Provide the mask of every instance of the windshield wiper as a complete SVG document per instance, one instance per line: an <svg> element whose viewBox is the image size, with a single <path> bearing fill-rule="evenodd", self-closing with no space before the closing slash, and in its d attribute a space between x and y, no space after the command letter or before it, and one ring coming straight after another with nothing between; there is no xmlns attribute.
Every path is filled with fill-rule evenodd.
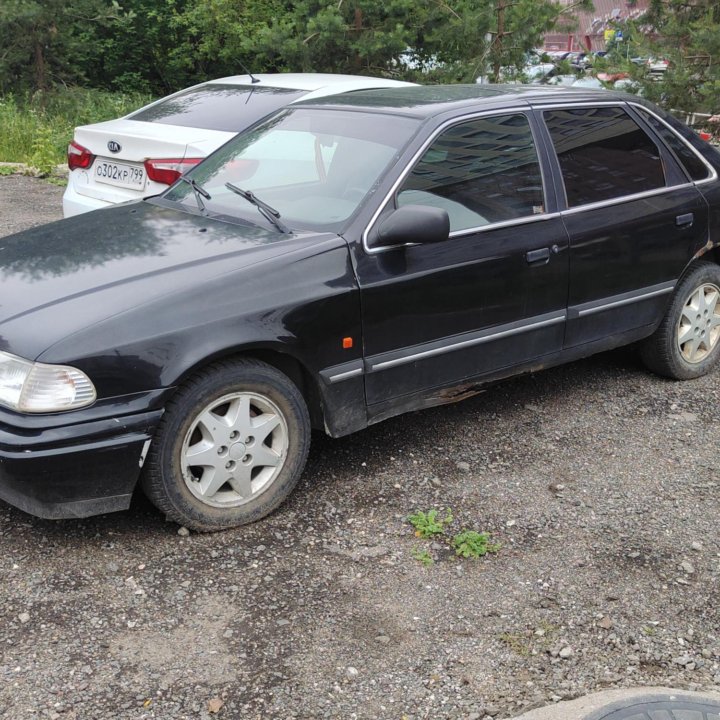
<svg viewBox="0 0 720 720"><path fill-rule="evenodd" d="M194 193L198 207L202 213L208 213L202 198L209 200L211 199L211 195L200 185L194 180L181 175L179 179L180 180L190 185Z"/></svg>
<svg viewBox="0 0 720 720"><path fill-rule="evenodd" d="M280 220L280 213L275 209L258 198L250 191L240 188L229 182L225 182L225 186L231 191L243 197L257 207L261 214L272 224L283 233L290 234L293 232Z"/></svg>

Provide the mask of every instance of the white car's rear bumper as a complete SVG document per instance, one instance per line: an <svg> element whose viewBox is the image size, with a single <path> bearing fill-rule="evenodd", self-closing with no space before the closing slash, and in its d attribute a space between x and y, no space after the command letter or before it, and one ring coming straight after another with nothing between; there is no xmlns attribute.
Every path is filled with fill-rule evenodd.
<svg viewBox="0 0 720 720"><path fill-rule="evenodd" d="M72 178L68 182L62 201L63 209L63 215L65 218L80 214L94 210L113 206L116 203L97 199L84 195L80 195L74 188Z"/></svg>

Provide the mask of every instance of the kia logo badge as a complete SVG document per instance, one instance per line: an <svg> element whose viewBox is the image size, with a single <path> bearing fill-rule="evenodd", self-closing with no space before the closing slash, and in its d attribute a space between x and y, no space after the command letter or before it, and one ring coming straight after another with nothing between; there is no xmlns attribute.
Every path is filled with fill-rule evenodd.
<svg viewBox="0 0 720 720"><path fill-rule="evenodd" d="M120 144L116 141L112 140L107 143L108 150L113 153L118 153L122 149Z"/></svg>

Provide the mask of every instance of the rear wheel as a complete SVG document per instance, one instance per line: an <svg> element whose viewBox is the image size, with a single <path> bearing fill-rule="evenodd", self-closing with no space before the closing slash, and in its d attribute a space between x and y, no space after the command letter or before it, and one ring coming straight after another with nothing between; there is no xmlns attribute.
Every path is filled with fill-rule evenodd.
<svg viewBox="0 0 720 720"><path fill-rule="evenodd" d="M306 461L310 439L310 425L307 408L299 390L286 376L270 366L254 360L244 359L218 363L203 370L186 383L171 400L151 446L142 485L150 500L172 520L197 531L211 531L242 525L261 518L273 511L290 493L299 479Z"/></svg>
<svg viewBox="0 0 720 720"><path fill-rule="evenodd" d="M659 328L641 347L641 355L648 368L661 375L672 378L685 380L699 377L709 372L717 362L720 354L720 276L720 269L715 263L701 262L688 271L677 287L669 308Z"/></svg>

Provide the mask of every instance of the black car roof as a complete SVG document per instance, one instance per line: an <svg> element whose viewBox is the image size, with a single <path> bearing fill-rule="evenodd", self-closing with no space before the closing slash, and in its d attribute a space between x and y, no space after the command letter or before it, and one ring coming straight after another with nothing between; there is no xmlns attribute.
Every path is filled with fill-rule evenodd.
<svg viewBox="0 0 720 720"><path fill-rule="evenodd" d="M356 91L295 103L294 106L321 106L341 109L368 110L406 114L423 118L437 115L452 110L481 105L486 108L522 106L535 102L574 102L587 100L608 102L627 99L626 95L605 90L556 86L528 85L502 85L456 84L401 87Z"/></svg>

